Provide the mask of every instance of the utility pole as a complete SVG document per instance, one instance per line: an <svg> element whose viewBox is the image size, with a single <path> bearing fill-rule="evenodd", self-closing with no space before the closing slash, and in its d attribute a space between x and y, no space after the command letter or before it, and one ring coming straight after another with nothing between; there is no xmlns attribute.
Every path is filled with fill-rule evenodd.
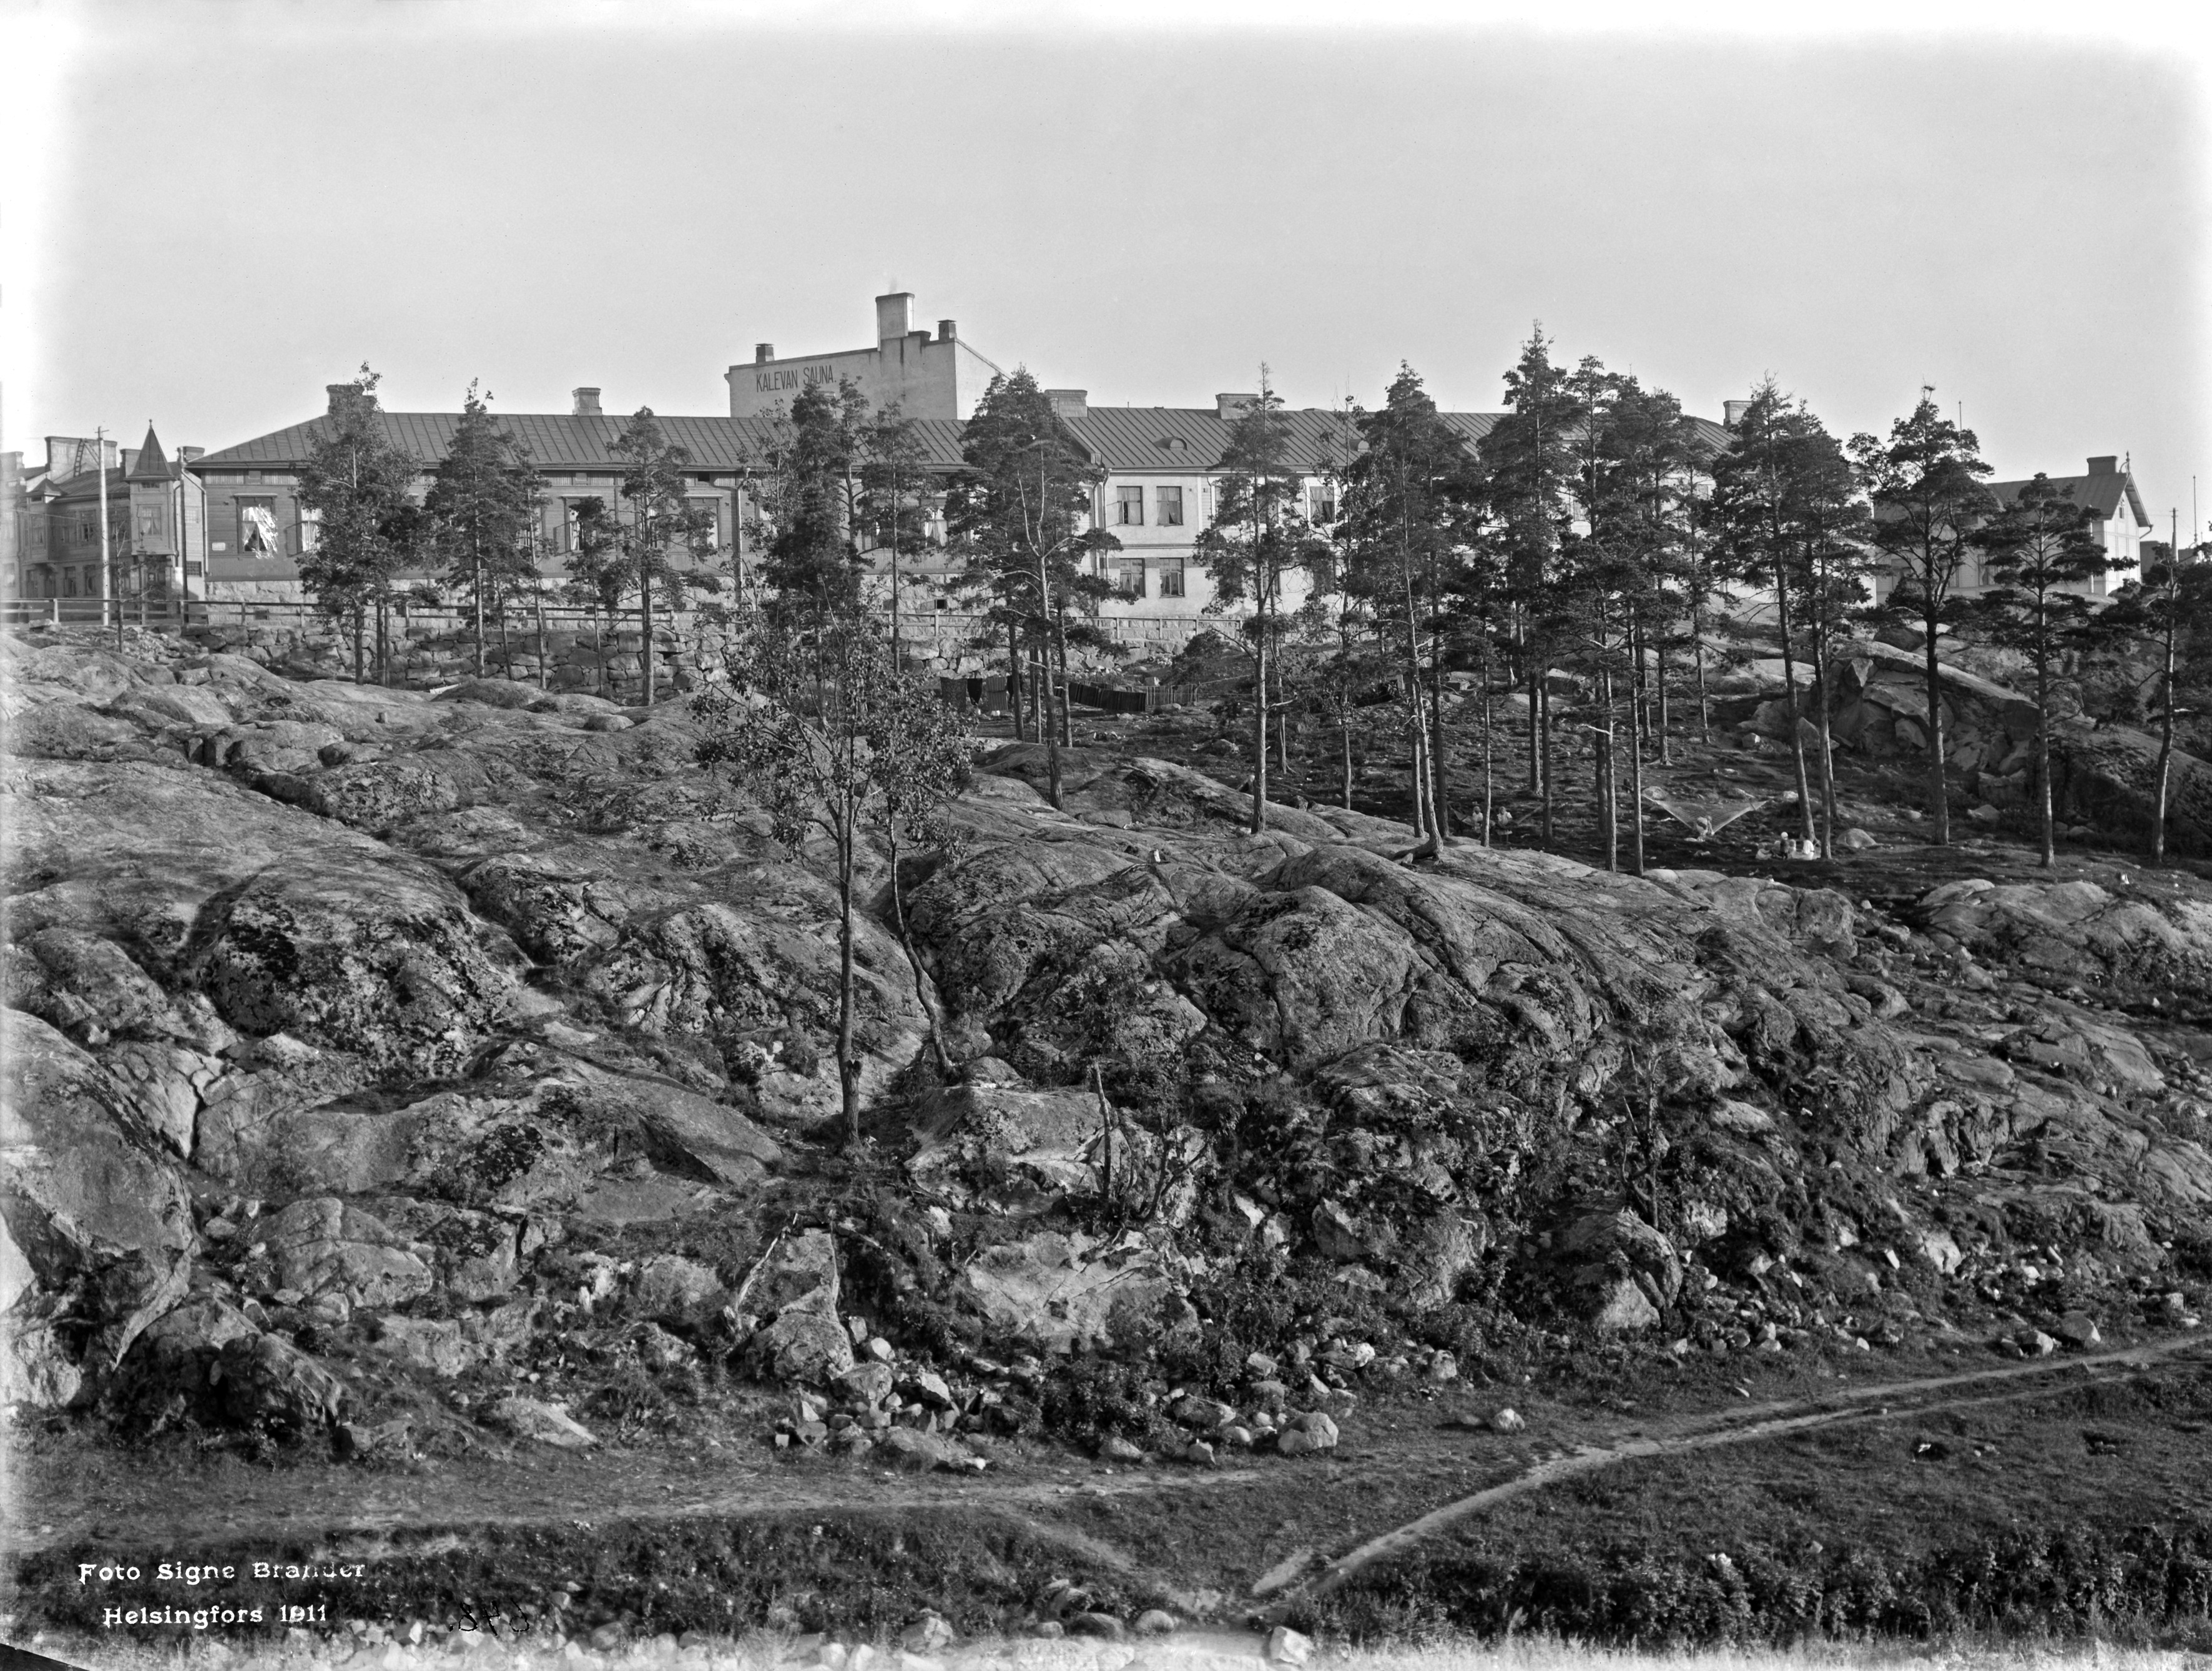
<svg viewBox="0 0 2212 1671"><path fill-rule="evenodd" d="M95 453L98 470L98 520L100 540L100 623L103 629L108 623L112 594L111 552L104 426L95 426ZM119 646L122 612L118 605L114 610Z"/></svg>

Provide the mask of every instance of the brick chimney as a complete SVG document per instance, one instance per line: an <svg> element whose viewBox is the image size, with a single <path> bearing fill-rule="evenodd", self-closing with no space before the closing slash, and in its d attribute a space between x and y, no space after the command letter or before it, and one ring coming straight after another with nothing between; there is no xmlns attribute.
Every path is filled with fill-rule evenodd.
<svg viewBox="0 0 2212 1671"><path fill-rule="evenodd" d="M907 337L913 330L913 295L907 292L898 292L878 296L874 300L878 319L878 342L881 343Z"/></svg>
<svg viewBox="0 0 2212 1671"><path fill-rule="evenodd" d="M2116 455L2090 457L2087 460L2087 471L2090 476L2112 475L2118 473L2118 459Z"/></svg>
<svg viewBox="0 0 2212 1671"><path fill-rule="evenodd" d="M951 319L942 319L938 323L937 332L939 340L950 343L957 340L957 321Z"/></svg>
<svg viewBox="0 0 2212 1671"><path fill-rule="evenodd" d="M756 344L756 363L759 364L771 362L775 357L775 345L771 343L762 342Z"/></svg>
<svg viewBox="0 0 2212 1671"><path fill-rule="evenodd" d="M1749 399L1729 399L1723 403L1723 426L1732 431L1740 426L1752 403Z"/></svg>
<svg viewBox="0 0 2212 1671"><path fill-rule="evenodd" d="M1048 389L1044 392L1056 416L1064 421L1087 416L1087 389Z"/></svg>
<svg viewBox="0 0 2212 1671"><path fill-rule="evenodd" d="M601 389L597 386L578 386L572 391L573 404L573 416L603 416L600 401Z"/></svg>

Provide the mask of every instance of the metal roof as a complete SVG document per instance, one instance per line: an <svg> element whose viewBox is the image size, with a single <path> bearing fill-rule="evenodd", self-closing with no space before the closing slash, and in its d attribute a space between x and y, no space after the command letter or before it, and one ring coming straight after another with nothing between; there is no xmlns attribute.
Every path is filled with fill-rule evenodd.
<svg viewBox="0 0 2212 1671"><path fill-rule="evenodd" d="M2124 470L2093 474L2046 477L2051 485L2063 492L2070 489L2072 503L2087 507L2097 517L2110 519L2124 498L2140 527L2152 527L2131 474ZM2029 483L2028 479L1989 483L1986 489L2008 506Z"/></svg>
<svg viewBox="0 0 2212 1671"><path fill-rule="evenodd" d="M1066 422L1094 461L1116 474L1206 473L1218 470L1232 425L1212 408L1100 407ZM619 471L627 462L609 449L630 421L626 416L501 414L499 421L526 447L535 466L544 471ZM689 451L694 470L730 473L759 463L775 437L771 422L763 418L657 416L665 435ZM196 471L297 467L305 463L313 444L329 432L331 419L326 415L201 456L191 466ZM1359 445L1357 428L1334 409L1285 409L1295 456L1318 471L1333 460L1345 463ZM444 456L459 421L459 414L380 412L376 414L390 440L427 468ZM912 420L927 467L942 472L960 469L963 423L951 419ZM1503 413L1445 412L1442 418L1472 446L1497 424ZM1714 452L1726 447L1729 434L1722 424L1695 418L1699 443Z"/></svg>

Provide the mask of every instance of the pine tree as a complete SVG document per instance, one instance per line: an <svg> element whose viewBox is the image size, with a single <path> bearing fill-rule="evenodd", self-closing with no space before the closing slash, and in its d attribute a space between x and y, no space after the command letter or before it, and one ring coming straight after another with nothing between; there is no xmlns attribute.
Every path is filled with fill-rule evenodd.
<svg viewBox="0 0 2212 1671"><path fill-rule="evenodd" d="M2159 660L2153 676L2159 734L2146 857L2152 867L2162 867L2166 855L2166 829L2177 720L2191 709L2182 702L2185 652L2212 633L2212 549L2203 544L2184 550L2173 540L2161 559L2147 564L2141 576L2123 586L2098 623L2101 637L2150 640Z"/></svg>
<svg viewBox="0 0 2212 1671"><path fill-rule="evenodd" d="M685 470L692 464L688 449L669 440L650 407L641 407L608 450L628 461L618 488L630 514L621 528L628 586L638 594L641 629L641 669L646 707L654 702L653 604L656 593L679 609L688 587L714 592L720 586L710 565L720 550L713 510L690 499Z"/></svg>
<svg viewBox="0 0 2212 1671"><path fill-rule="evenodd" d="M951 543L966 556L969 588L984 592L1008 626L1010 660L1016 671L1024 643L1039 648L1041 732L1047 748L1048 798L1055 807L1061 802L1060 748L1065 736L1069 611L1110 592L1109 583L1089 571L1091 559L1121 543L1102 529L1088 527L1093 489L1106 473L1093 463L1025 368L992 378L963 433L963 468L948 497L947 520Z"/></svg>
<svg viewBox="0 0 2212 1671"><path fill-rule="evenodd" d="M1717 559L1730 578L1772 594L1784 668L1785 702L1802 840L1826 854L1832 836L1833 786L1826 661L1829 640L1846 610L1857 602L1866 526L1856 475L1838 446L1808 408L1785 396L1771 378L1758 385L1727 450L1713 465L1712 519L1718 542ZM1818 696L1817 744L1823 792L1818 818L1805 750L1806 722L1796 679L1808 636Z"/></svg>
<svg viewBox="0 0 2212 1671"><path fill-rule="evenodd" d="M2035 744L2035 790L2041 866L2056 864L2050 741L2055 701L2066 684L2063 671L2069 653L2086 646L2094 614L2086 594L2087 584L2109 567L2105 548L2092 529L2094 512L2072 500L2072 486L2058 487L2040 471L1975 533L1987 581L1995 583L1970 602L1971 621L1990 642L2026 653L2033 668L2038 720Z"/></svg>
<svg viewBox="0 0 2212 1671"><path fill-rule="evenodd" d="M351 621L356 682L364 679L364 641L368 610L376 606L380 623L398 574L419 556L419 527L410 495L418 465L414 457L389 440L380 420L375 392L380 377L365 363L330 421L330 429L312 442L301 474L298 497L302 507L315 513L318 538L299 560L299 577L321 613L333 619Z"/></svg>
<svg viewBox="0 0 2212 1671"><path fill-rule="evenodd" d="M1361 592L1375 599L1378 617L1388 621L1412 755L1411 819L1424 838L1417 852L1432 851L1449 840L1448 744L1443 732L1442 694L1449 617L1443 610L1463 562L1480 491L1480 476L1459 435L1443 419L1412 367L1402 364L1380 409L1357 416L1363 448L1349 467L1345 519L1347 550L1366 571L1356 577Z"/></svg>
<svg viewBox="0 0 2212 1671"><path fill-rule="evenodd" d="M902 676L890 663L888 642L873 621L852 612L824 618L808 634L762 634L732 690L709 690L694 708L707 732L697 750L700 764L727 770L749 786L768 811L774 839L795 853L817 832L830 839L840 914L836 1054L843 1118L850 1141L860 1137L860 1060L855 1047L855 891L866 840L873 830L890 844L895 877L900 842L944 841L943 808L964 780L972 749L951 710L939 700L933 684ZM901 937L921 987L925 976L905 927L902 900L894 892Z"/></svg>
<svg viewBox="0 0 2212 1671"><path fill-rule="evenodd" d="M789 628L814 627L854 614L860 607L861 565L845 488L853 466L848 432L849 404L819 384L803 389L775 426L757 496L763 513L763 582L773 595L769 616Z"/></svg>
<svg viewBox="0 0 2212 1671"><path fill-rule="evenodd" d="M927 467L927 450L911 420L903 417L900 405L893 402L861 429L860 474L865 526L868 539L888 556L890 635L893 658L903 666L901 558L909 553L918 553L926 547L930 480Z"/></svg>
<svg viewBox="0 0 2212 1671"><path fill-rule="evenodd" d="M1257 836L1266 828L1270 724L1284 706L1270 694L1280 678L1274 668L1286 635L1282 604L1285 579L1310 562L1312 537L1303 513L1304 467L1294 456L1293 433L1262 367L1261 394L1231 422L1223 456L1215 514L1194 542L1196 554L1214 587L1211 611L1240 610L1254 666L1254 763L1249 832Z"/></svg>
<svg viewBox="0 0 2212 1671"><path fill-rule="evenodd" d="M1884 612L1915 621L1923 633L1928 726L1930 811L1935 844L1948 845L1949 836L1948 767L1941 720L1942 691L1938 651L1939 635L1962 613L1955 589L1970 558L1978 526L1996 505L1982 482L1992 471L1980 458L1975 434L1944 418L1925 390L1911 414L1893 422L1887 441L1864 433L1854 436L1848 450L1874 507L1873 540L1895 572L1896 583Z"/></svg>
<svg viewBox="0 0 2212 1671"><path fill-rule="evenodd" d="M424 502L441 562L465 587L471 601L476 676L486 673L486 599L491 598L502 614L507 592L526 574L535 583L536 569L532 537L540 503L536 477L526 447L491 416L486 396L472 382L465 396L464 410L445 455L432 471L432 484Z"/></svg>
<svg viewBox="0 0 2212 1671"><path fill-rule="evenodd" d="M1566 491L1575 465L1571 433L1573 404L1564 372L1550 362L1550 343L1538 325L1504 378L1508 410L1479 441L1476 449L1501 543L1528 704L1528 790L1540 795L1540 838L1548 848L1553 837L1554 805L1549 683L1554 650L1544 624L1568 520Z"/></svg>

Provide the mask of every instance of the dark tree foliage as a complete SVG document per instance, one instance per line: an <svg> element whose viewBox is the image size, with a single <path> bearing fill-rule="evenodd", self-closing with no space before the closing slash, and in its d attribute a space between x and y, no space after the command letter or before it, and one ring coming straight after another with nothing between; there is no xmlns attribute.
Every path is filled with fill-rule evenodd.
<svg viewBox="0 0 2212 1671"><path fill-rule="evenodd" d="M1097 553L1119 549L1119 541L1102 529L1088 526L1094 488L1105 478L1025 368L991 380L963 434L962 471L947 497L949 537L967 559L967 585L982 594L1009 634L1010 659L1017 674L1024 647L1036 647L1042 701L1041 728L1048 753L1048 797L1056 807L1061 800L1060 749L1066 734L1065 688L1070 613L1109 593L1110 584L1091 571Z"/></svg>
<svg viewBox="0 0 2212 1671"><path fill-rule="evenodd" d="M2061 489L2039 472L1976 532L1986 590L1971 601L1971 620L1989 641L2025 653L2034 670L2037 725L2034 775L2041 864L2047 868L2056 863L2050 740L2055 703L2072 685L2065 672L2072 656L2088 647L2096 625L2087 587L2109 567L2104 545L2094 531L2091 507L2074 502L2070 485Z"/></svg>
<svg viewBox="0 0 2212 1671"><path fill-rule="evenodd" d="M299 559L299 578L323 615L351 623L356 681L364 678L366 621L373 607L380 623L399 573L419 561L423 530L410 495L418 463L388 438L379 414L375 391L380 378L364 363L324 434L311 444L300 480L299 503L315 514L318 538Z"/></svg>
<svg viewBox="0 0 2212 1671"><path fill-rule="evenodd" d="M538 510L538 479L526 448L491 416L488 401L472 383L447 453L432 470L432 483L424 502L441 565L468 592L472 612L476 673L480 678L486 671L486 599L502 611L507 594L526 577L534 586L536 574L532 534Z"/></svg>
<svg viewBox="0 0 2212 1671"><path fill-rule="evenodd" d="M1976 434L1945 418L1925 391L1911 413L1894 422L1886 441L1864 432L1853 437L1848 451L1874 508L1873 542L1894 574L1896 585L1886 603L1886 614L1914 622L1923 634L1933 840L1939 846L1949 842L1948 773L1941 720L1941 677L1937 650L1940 633L1962 616L1962 604L1956 589L1972 556L1978 527L1996 507L1983 482L1992 469L1980 459Z"/></svg>

